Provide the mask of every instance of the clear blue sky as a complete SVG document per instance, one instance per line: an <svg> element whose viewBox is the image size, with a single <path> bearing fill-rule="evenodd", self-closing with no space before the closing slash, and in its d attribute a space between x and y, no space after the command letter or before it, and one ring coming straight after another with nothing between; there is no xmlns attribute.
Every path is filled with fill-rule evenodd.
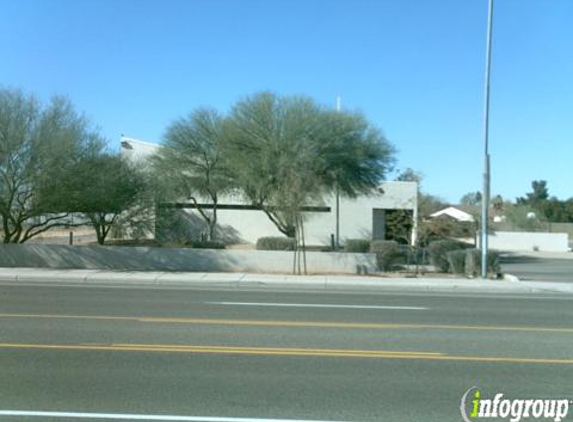
<svg viewBox="0 0 573 422"><path fill-rule="evenodd" d="M0 85L21 88L46 100L53 94L65 94L101 128L102 133L117 145L121 134L159 143L166 126L173 120L204 104L226 112L233 102L256 91L270 90L283 94L306 94L325 104L335 104L336 95L341 95L345 109L361 109L398 149L398 169L410 167L424 173L423 190L455 203L466 192L481 189L483 89L487 0L234 0L132 1L113 0L0 0ZM495 11L491 122L492 192L511 199L526 194L533 179L547 179L550 193L564 199L573 195L573 0L497 0Z"/></svg>

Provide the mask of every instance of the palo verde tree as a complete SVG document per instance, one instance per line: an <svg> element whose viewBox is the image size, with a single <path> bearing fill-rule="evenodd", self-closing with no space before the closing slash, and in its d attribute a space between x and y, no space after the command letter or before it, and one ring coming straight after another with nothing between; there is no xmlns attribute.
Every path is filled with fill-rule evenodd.
<svg viewBox="0 0 573 422"><path fill-rule="evenodd" d="M69 213L68 198L64 191L55 188L65 181L69 171L81 157L101 147L101 141L97 133L90 128L86 119L77 113L69 100L61 97L54 97L49 104L43 105L34 97L13 89L0 89L0 220L4 243L22 243L54 227L69 225L68 217Z"/></svg>
<svg viewBox="0 0 573 422"><path fill-rule="evenodd" d="M65 182L58 188L67 194L67 205L70 210L83 214L95 229L98 244L103 245L111 229L120 218L129 222L139 222L145 217L148 201L145 201L146 187L145 177L141 171L117 155L99 151L81 158L69 171Z"/></svg>
<svg viewBox="0 0 573 422"><path fill-rule="evenodd" d="M224 141L222 145L228 158L227 163L232 172L236 183L248 201L261 208L282 234L294 238L296 230L296 208L300 206L301 194L306 196L310 186L302 186L303 182L314 183L311 177L304 181L296 176L298 171L303 167L301 158L305 158L306 147L312 143L308 141L320 110L309 100L298 98L280 98L270 93L261 93L245 99L235 105L226 123Z"/></svg>
<svg viewBox="0 0 573 422"><path fill-rule="evenodd" d="M288 237L295 237L304 206L321 203L326 195L333 194L337 188L341 194L350 197L368 192L377 187L393 163L393 149L386 139L361 114L343 112L339 113L322 107L308 97L282 97L269 92L262 92L246 98L234 105L226 122L224 141L222 145L227 161L237 186L252 204L261 208L280 231Z"/></svg>
<svg viewBox="0 0 573 422"><path fill-rule="evenodd" d="M164 143L157 153L152 157L152 165L159 185L158 198L161 202L186 199L191 201L203 219L207 228L206 232L208 240L214 240L217 221L217 211L220 195L228 191L232 185L232 180L222 156L220 145L223 132L223 118L216 111L208 109L198 109L185 118L174 121L168 128L164 137Z"/></svg>

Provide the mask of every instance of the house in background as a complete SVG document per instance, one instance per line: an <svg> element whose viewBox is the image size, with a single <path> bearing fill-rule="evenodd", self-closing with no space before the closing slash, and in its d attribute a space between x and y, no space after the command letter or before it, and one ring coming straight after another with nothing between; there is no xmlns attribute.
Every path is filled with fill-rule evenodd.
<svg viewBox="0 0 573 422"><path fill-rule="evenodd" d="M347 239L362 239L383 240L387 238L386 219L387 215L396 210L405 210L411 218L412 223L409 235L410 240L414 245L417 234L418 187L416 182L383 182L376 191L369 195L351 199L347 198L340 198L338 212L336 199L334 195L326 198L321 206L312 206L307 208L304 228L307 245L330 246L338 224L341 245ZM220 198L218 209L218 226L215 232L219 238L227 243L255 243L261 237L282 235L262 210L246 202L239 193ZM202 220L194 205L184 199L171 206L180 213L187 226L177 228L191 239L198 239L205 227ZM141 162L155 152L159 145L127 137L121 137L121 156L132 162ZM161 233L156 232L155 236L160 237Z"/></svg>
<svg viewBox="0 0 573 422"><path fill-rule="evenodd" d="M559 233L551 229L552 224L548 224L548 228L543 231L528 231L518 230L506 223L506 217L501 210L497 210L492 207L489 213L490 220L488 240L489 247L496 250L512 252L527 251L567 252L569 249L569 241L568 236L563 227L559 227ZM479 221L481 214L481 207L463 206L450 206L434 213L429 216L433 219L448 219L457 223L461 226L472 223L476 234L474 244L478 246L480 242L479 228ZM535 219L536 217L534 213L528 213L527 218ZM467 241L467 239L460 239Z"/></svg>
<svg viewBox="0 0 573 422"><path fill-rule="evenodd" d="M481 216L481 207L477 206L458 205L454 206L449 206L430 215L430 218L449 217L458 222L475 222L479 219L475 216ZM492 206L489 211L489 217L493 223L501 223L507 220L504 214Z"/></svg>
<svg viewBox="0 0 573 422"><path fill-rule="evenodd" d="M448 217L459 222L475 222L475 219L472 214L468 212L461 209L463 207L457 207L451 206L444 209L438 211L430 215L430 218Z"/></svg>

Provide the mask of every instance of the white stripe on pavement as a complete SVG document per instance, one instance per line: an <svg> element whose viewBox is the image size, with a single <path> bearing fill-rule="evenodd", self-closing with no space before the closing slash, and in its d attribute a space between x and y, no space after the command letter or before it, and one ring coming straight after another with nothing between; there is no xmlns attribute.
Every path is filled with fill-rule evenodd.
<svg viewBox="0 0 573 422"><path fill-rule="evenodd" d="M319 421L305 420L283 419L240 418L227 417L183 416L159 415L125 414L99 413L67 412L41 411L0 410L0 416L9 416L55 418L97 419L132 420L163 421L201 422L337 422L335 421Z"/></svg>
<svg viewBox="0 0 573 422"><path fill-rule="evenodd" d="M231 306L247 306L270 307L286 307L309 308L334 308L357 309L374 309L397 310L426 310L429 309L425 307L405 306L388 306L366 305L355 305L333 304L311 304L289 303L262 303L240 302L205 302L205 304Z"/></svg>

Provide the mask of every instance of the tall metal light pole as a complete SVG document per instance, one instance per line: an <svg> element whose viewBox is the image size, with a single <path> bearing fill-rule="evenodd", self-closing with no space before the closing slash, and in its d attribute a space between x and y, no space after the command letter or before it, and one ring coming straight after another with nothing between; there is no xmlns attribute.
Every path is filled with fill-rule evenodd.
<svg viewBox="0 0 573 422"><path fill-rule="evenodd" d="M340 233L340 200L338 175L337 174L336 191L336 228L335 243L336 251L338 251L340 247L339 239ZM341 97L337 95L336 102L336 110L339 114L341 110Z"/></svg>
<svg viewBox="0 0 573 422"><path fill-rule="evenodd" d="M491 60L492 38L493 14L494 0L489 0L487 32L486 51L486 64L485 75L484 98L484 163L483 186L482 200L481 249L481 276L484 280L487 276L488 240L488 226L490 194L490 166L489 143L489 114L490 92L490 80Z"/></svg>

